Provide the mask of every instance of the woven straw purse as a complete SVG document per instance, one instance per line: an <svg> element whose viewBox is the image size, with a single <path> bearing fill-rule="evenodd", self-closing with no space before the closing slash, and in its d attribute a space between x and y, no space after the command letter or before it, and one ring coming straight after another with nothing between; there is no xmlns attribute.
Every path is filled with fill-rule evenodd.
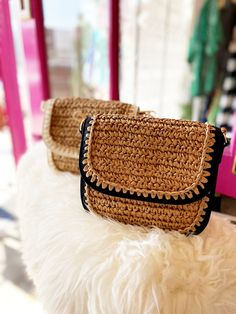
<svg viewBox="0 0 236 314"><path fill-rule="evenodd" d="M218 168L227 139L220 129L210 125L197 122L168 119L159 119L151 117L131 117L116 115L104 115L100 114L93 117L87 117L81 125L82 138L80 153L81 191L82 202L85 209L96 213L100 215L123 223L151 227L156 226L166 230L175 230L185 234L198 234L206 227L210 216L215 189Z"/></svg>
<svg viewBox="0 0 236 314"><path fill-rule="evenodd" d="M81 135L79 130L79 126L82 120L88 115L92 115L100 113L106 113L119 114L131 116L135 116L139 110L136 106L115 101L106 101L81 98L60 98L56 99L51 99L43 103L44 118L43 129L43 138L48 150L49 164L55 168L62 171L68 171L77 174L79 174L78 164Z"/></svg>

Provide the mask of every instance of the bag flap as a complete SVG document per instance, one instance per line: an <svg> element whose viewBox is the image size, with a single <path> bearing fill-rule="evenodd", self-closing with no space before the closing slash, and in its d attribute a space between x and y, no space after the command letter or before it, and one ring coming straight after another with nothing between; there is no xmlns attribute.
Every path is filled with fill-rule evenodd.
<svg viewBox="0 0 236 314"><path fill-rule="evenodd" d="M98 191L115 196L162 203L182 204L196 201L209 193L212 183L210 179L213 171L217 172L219 161L223 151L223 136L218 129L208 124L197 122L169 119L158 119L150 117L130 117L107 115L99 115L85 119L83 124L80 157L80 171L85 182Z"/></svg>
<svg viewBox="0 0 236 314"><path fill-rule="evenodd" d="M118 101L106 101L91 99L81 98L61 98L53 99L43 102L42 107L44 112L43 133L43 139L50 151L59 155L70 158L79 158L79 151L81 136L79 129L81 121L87 116L102 113L106 113L129 115L136 115L138 111L138 107L130 104L122 103Z"/></svg>

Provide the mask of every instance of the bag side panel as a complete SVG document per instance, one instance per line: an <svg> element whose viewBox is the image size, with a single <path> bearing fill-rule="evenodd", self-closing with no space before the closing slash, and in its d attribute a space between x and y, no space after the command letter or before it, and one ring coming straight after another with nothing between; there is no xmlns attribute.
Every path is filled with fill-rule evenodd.
<svg viewBox="0 0 236 314"><path fill-rule="evenodd" d="M57 154L52 153L51 156L52 161L54 165L57 169L61 171L65 171L70 172L74 174L80 174L80 172L78 166L79 160L74 158L65 157Z"/></svg>

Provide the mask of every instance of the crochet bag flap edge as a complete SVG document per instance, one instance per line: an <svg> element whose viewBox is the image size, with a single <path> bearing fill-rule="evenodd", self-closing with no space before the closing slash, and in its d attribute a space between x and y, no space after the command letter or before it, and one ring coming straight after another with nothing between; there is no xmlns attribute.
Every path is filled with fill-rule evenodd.
<svg viewBox="0 0 236 314"><path fill-rule="evenodd" d="M211 125L198 122L169 119L161 119L150 117L129 117L99 114L93 117L89 117L84 120L82 128L82 137L79 162L81 175L86 183L97 191L110 195L152 202L171 204L187 204L200 199L209 194L216 178L212 173L217 172L224 146L224 137L220 130Z"/></svg>
<svg viewBox="0 0 236 314"><path fill-rule="evenodd" d="M93 114L93 112L98 113L106 110L110 111L111 109L115 113L131 115L135 115L139 112L139 108L137 106L116 101L105 101L101 100L76 97L71 97L67 98L61 98L51 99L42 102L41 107L44 114L42 136L46 145L51 152L64 157L79 159L79 149L81 136L79 129L81 121L87 116ZM54 135L52 131L52 124L56 131Z"/></svg>

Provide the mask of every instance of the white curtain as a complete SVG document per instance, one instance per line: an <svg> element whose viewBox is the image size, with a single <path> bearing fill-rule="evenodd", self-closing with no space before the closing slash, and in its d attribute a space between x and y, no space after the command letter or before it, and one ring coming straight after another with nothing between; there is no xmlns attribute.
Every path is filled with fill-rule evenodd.
<svg viewBox="0 0 236 314"><path fill-rule="evenodd" d="M188 67L186 59L194 5L194 0L141 0L131 1L121 0L121 97L122 101L133 102L145 109L149 110L153 110L161 117L171 117L176 118L180 117L180 104L186 101L190 82Z"/></svg>

